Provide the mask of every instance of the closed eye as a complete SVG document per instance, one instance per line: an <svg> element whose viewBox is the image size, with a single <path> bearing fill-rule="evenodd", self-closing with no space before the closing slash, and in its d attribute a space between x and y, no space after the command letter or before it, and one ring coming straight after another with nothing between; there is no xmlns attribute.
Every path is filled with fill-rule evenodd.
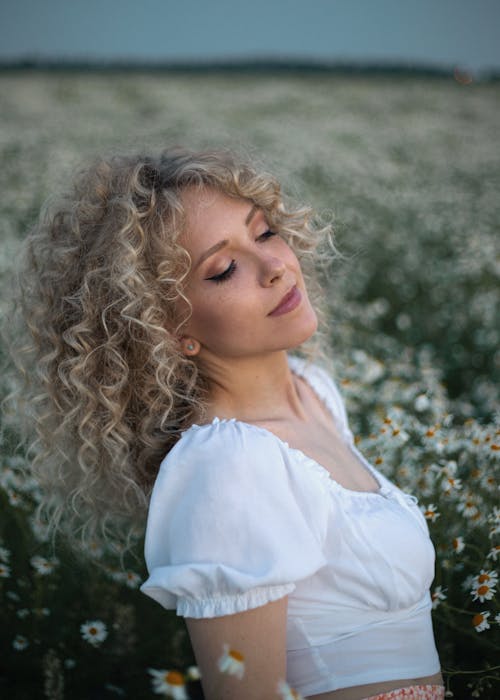
<svg viewBox="0 0 500 700"><path fill-rule="evenodd" d="M218 283L221 283L230 278L236 269L236 263L233 259L228 267L223 272L216 275L210 277L205 279Z"/></svg>
<svg viewBox="0 0 500 700"><path fill-rule="evenodd" d="M258 236L257 240L266 240L272 237L277 235L276 233L270 230L267 230L259 236Z"/></svg>

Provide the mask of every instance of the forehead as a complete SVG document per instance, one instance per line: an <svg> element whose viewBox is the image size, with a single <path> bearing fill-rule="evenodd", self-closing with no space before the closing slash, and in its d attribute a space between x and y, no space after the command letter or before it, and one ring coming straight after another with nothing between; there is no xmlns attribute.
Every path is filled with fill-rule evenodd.
<svg viewBox="0 0 500 700"><path fill-rule="evenodd" d="M202 189L195 187L185 188L181 195L185 213L185 231L182 237L186 240L195 239L200 235L206 238L217 234L222 238L228 235L236 225L245 226L245 220L253 206L251 201L241 198L235 198L215 189L206 187Z"/></svg>

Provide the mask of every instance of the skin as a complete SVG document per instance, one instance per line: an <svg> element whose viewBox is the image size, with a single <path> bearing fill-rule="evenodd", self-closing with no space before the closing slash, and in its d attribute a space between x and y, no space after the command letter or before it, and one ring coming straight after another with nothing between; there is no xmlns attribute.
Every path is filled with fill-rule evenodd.
<svg viewBox="0 0 500 700"><path fill-rule="evenodd" d="M192 306L192 316L184 329L183 352L194 357L210 378L209 421L214 417L237 419L263 427L315 459L341 484L354 490L375 491L379 486L343 441L332 417L307 383L292 374L288 364L286 352L302 343L316 331L316 315L309 301L299 262L283 238L271 234L263 213L246 200L237 200L209 188L201 192L190 187L182 194L187 213L186 230L180 241L192 258L192 269L185 292ZM286 632L287 596L279 600L243 613L214 618L186 620L196 659L201 671L204 694L207 700L271 700L280 697L276 691L278 681L286 678ZM315 696L316 700L360 700L374 694L416 683L442 683L440 674L431 677L384 682L334 691ZM245 681L218 672L217 662L225 643L245 655ZM300 293L300 303L290 312L279 315L269 315L294 286Z"/></svg>

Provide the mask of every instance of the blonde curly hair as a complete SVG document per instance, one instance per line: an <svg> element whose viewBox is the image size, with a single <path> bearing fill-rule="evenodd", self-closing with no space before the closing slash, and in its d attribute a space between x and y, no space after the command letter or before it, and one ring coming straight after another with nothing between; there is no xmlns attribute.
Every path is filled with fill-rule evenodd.
<svg viewBox="0 0 500 700"><path fill-rule="evenodd" d="M25 265L21 277L21 306L30 341L17 355L28 387L30 411L36 431L32 467L44 495L39 509L49 516L53 531L62 531L76 545L111 537L125 540L136 524L144 522L148 499L161 460L189 425L203 420L208 381L197 364L183 354L178 335L186 319L175 318L174 309L183 296L183 288L191 263L188 253L178 242L186 221L181 192L189 186L214 188L232 197L245 198L263 209L270 227L286 239L298 255L311 299L321 314L321 287L317 276L318 261L328 262L335 250L331 241L331 227L315 221L310 207L285 207L278 180L237 154L223 150L196 152L174 147L155 155L115 156L99 160L79 173L69 191L55 204L47 205L26 243Z"/></svg>

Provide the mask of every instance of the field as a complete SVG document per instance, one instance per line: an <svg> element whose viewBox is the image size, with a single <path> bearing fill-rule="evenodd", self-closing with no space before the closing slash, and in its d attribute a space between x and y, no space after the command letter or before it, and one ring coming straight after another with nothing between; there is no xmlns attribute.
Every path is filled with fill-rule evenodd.
<svg viewBox="0 0 500 700"><path fill-rule="evenodd" d="M457 698L497 698L500 692L498 659L500 616L497 591L500 521L498 490L500 443L500 409L498 400L500 264L500 83L462 84L445 77L214 74L58 73L0 73L0 180L2 313L9 307L10 275L19 256L20 244L45 199L64 185L74 167L101 152L149 150L177 144L193 147L233 146L244 150L280 177L285 191L296 201L312 204L323 219L334 223L337 245L346 257L330 270L327 289L334 363L360 447L389 477L420 499L438 553L433 587L435 632L448 689ZM145 573L141 559L123 573L99 550L83 565L64 550L54 555L30 517L39 492L26 473L23 455L15 453L16 416L6 414L0 473L0 589L2 622L0 668L0 691L13 698L153 698L148 668L186 670L193 661L184 628L176 616L163 610L136 590ZM90 620L105 625L101 640L88 641L80 627ZM194 698L197 683L189 683ZM6 374L4 392L11 381Z"/></svg>

